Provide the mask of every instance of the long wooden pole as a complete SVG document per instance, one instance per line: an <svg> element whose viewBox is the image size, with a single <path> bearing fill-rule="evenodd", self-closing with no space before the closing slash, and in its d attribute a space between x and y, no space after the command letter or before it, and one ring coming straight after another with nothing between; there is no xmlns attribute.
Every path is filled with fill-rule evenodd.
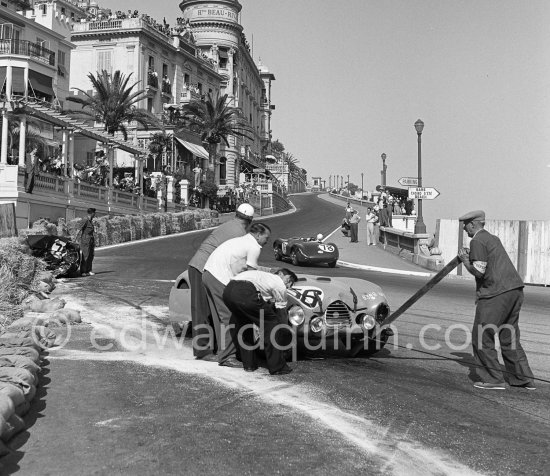
<svg viewBox="0 0 550 476"><path fill-rule="evenodd" d="M382 326L385 326L393 322L412 306L455 268L459 265L461 261L457 255L453 260L452 260L432 278L419 290L395 311L383 322Z"/></svg>

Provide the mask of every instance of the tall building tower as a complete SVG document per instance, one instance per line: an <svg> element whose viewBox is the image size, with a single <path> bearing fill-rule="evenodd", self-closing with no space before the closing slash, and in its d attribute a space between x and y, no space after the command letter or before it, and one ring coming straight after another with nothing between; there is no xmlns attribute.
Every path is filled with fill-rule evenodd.
<svg viewBox="0 0 550 476"><path fill-rule="evenodd" d="M218 73L222 75L221 94L227 94L232 106L239 108L244 118L248 121L253 136L251 140L238 137L230 137L230 147L223 147L219 150L218 159L220 166L220 178L226 177L225 185L236 186L240 172L250 172L259 165L265 155L269 153L271 110L275 108L271 104L271 83L275 78L266 67L259 68L254 62L249 44L246 39L240 20L241 5L238 0L183 0L180 4L184 20L191 26L196 45L201 54L212 60L218 67Z"/></svg>

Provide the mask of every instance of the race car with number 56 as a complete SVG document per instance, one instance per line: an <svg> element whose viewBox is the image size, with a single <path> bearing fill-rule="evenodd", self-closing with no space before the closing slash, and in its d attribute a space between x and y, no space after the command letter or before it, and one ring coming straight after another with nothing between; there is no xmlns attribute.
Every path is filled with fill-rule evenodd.
<svg viewBox="0 0 550 476"><path fill-rule="evenodd" d="M331 268L335 267L339 256L339 252L335 243L325 243L317 238L308 238L294 237L286 239L279 238L274 241L273 247L274 255L276 260L290 260L294 266L316 264L327 264Z"/></svg>

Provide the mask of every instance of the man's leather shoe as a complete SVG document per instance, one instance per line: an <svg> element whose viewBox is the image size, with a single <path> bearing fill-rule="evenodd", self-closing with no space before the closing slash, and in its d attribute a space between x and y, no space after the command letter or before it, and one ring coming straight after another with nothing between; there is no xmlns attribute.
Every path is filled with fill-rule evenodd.
<svg viewBox="0 0 550 476"><path fill-rule="evenodd" d="M294 370L292 368L287 365L286 364L283 368L277 371L270 371L270 374L273 375L285 375L290 373Z"/></svg>
<svg viewBox="0 0 550 476"><path fill-rule="evenodd" d="M229 357L229 358L219 363L219 366L222 366L234 368L242 368L243 366L244 365L240 362L234 357Z"/></svg>
<svg viewBox="0 0 550 476"><path fill-rule="evenodd" d="M244 367L244 370L247 372L253 372L257 370L258 368L258 366L253 366L255 367Z"/></svg>

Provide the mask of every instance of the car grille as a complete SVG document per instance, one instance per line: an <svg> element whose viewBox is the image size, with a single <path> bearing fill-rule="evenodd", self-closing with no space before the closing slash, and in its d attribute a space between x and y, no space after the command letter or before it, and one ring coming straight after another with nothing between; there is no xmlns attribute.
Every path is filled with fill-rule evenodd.
<svg viewBox="0 0 550 476"><path fill-rule="evenodd" d="M341 301L333 301L327 308L325 315L326 323L328 327L335 327L339 326L350 325L351 320L351 316L350 311L346 304Z"/></svg>

